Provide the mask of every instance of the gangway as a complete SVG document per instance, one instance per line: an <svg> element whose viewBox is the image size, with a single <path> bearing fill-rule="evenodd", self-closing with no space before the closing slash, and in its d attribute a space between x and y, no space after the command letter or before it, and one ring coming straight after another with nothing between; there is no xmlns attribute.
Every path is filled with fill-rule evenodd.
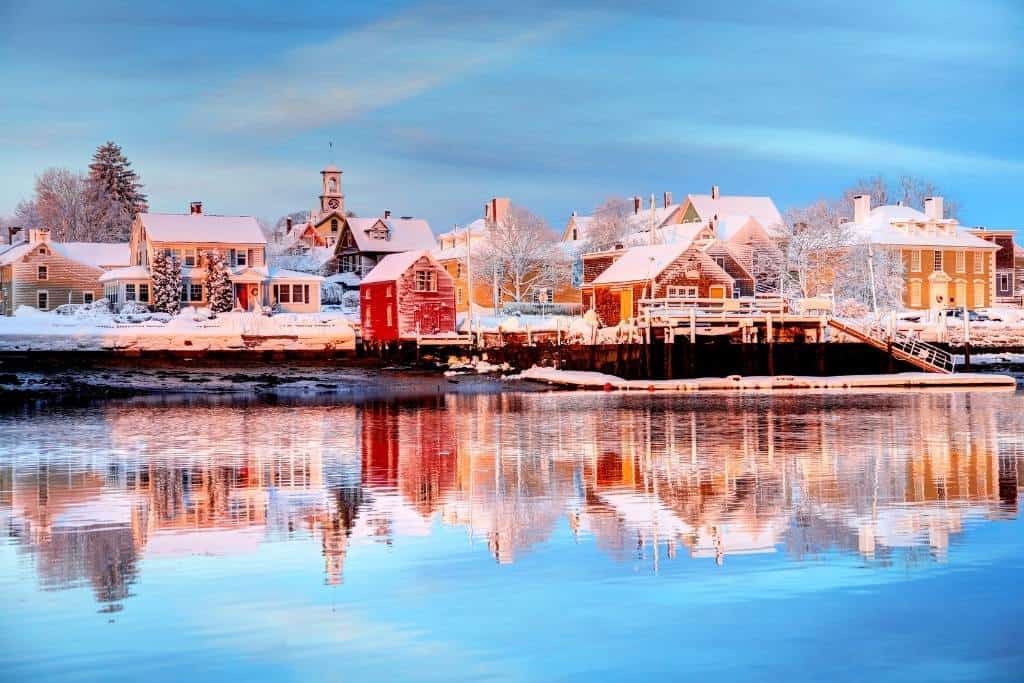
<svg viewBox="0 0 1024 683"><path fill-rule="evenodd" d="M949 374L955 372L955 361L952 354L936 346L919 340L897 331L891 338L830 317L827 322L829 326L842 333L889 354L894 358L908 363L920 369L930 372Z"/></svg>

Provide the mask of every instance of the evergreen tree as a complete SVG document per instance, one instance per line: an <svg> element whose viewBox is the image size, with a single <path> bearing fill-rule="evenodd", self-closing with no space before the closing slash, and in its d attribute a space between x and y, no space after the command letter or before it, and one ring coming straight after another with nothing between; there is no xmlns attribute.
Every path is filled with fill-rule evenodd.
<svg viewBox="0 0 1024 683"><path fill-rule="evenodd" d="M207 269L207 276L205 286L206 296L209 307L213 312L227 312L231 310L233 303L232 285L227 267L223 255L218 251L214 250L206 252L205 257Z"/></svg>
<svg viewBox="0 0 1024 683"><path fill-rule="evenodd" d="M154 309L159 312L164 312L173 315L177 314L180 309L181 291L182 286L181 265L178 259L159 252L154 256L150 269L153 281L153 295Z"/></svg>
<svg viewBox="0 0 1024 683"><path fill-rule="evenodd" d="M90 193L94 199L105 196L110 198L122 208L129 225L136 215L148 210L147 196L141 191L143 187L136 172L131 168L131 164L116 143L109 141L97 148L89 168Z"/></svg>

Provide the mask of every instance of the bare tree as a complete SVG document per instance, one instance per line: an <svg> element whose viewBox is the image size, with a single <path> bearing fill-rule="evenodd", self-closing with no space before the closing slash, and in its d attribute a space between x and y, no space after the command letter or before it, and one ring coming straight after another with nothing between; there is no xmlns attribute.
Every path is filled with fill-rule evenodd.
<svg viewBox="0 0 1024 683"><path fill-rule="evenodd" d="M563 258L554 234L544 220L524 208L513 206L502 221L488 223L486 237L479 250L474 249L474 279L491 286L496 309L504 299L519 302L527 301L540 288L557 286L569 278L570 265L568 259Z"/></svg>
<svg viewBox="0 0 1024 683"><path fill-rule="evenodd" d="M852 217L853 211L852 197L867 194L870 198L872 207L898 203L923 211L925 198L942 194L941 190L931 181L915 176L903 175L893 184L884 175L878 174L872 177L860 179L844 191L839 201L839 207L843 216ZM952 198L945 197L944 210L946 218L956 218L961 208L959 202Z"/></svg>
<svg viewBox="0 0 1024 683"><path fill-rule="evenodd" d="M851 232L844 220L839 203L820 200L808 206L786 210L785 221L790 231L786 241L788 269L791 275L784 284L788 296L811 297L826 293L833 289L836 274L841 266L844 248L852 243Z"/></svg>
<svg viewBox="0 0 1024 683"><path fill-rule="evenodd" d="M633 215L633 203L627 199L613 196L606 199L594 210L592 221L588 227L585 237L587 251L597 251L611 248L618 242L622 241L633 229L630 220Z"/></svg>
<svg viewBox="0 0 1024 683"><path fill-rule="evenodd" d="M63 168L50 168L37 177L35 185L35 199L29 204L24 204L25 217L36 225L28 227L48 227L51 231L51 237L56 241L86 241L105 242L125 240L124 227L126 223L125 209L113 198L103 193L92 192L86 176Z"/></svg>

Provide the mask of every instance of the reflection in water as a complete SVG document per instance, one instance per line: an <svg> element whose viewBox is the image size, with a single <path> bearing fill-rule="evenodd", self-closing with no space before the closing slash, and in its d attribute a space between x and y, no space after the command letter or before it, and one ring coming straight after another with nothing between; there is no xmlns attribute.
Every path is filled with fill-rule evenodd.
<svg viewBox="0 0 1024 683"><path fill-rule="evenodd" d="M1024 466L1024 428L1019 397L1002 394L943 393L893 396L653 397L568 394L442 396L430 401L317 406L161 406L132 402L102 409L0 421L0 437L14 446L0 455L0 519L10 540L31 557L43 589L90 586L103 611L123 610L150 558L254 553L265 543L318 539L325 582L343 585L346 564L359 562L357 547L364 543L400 544L411 537L431 538L440 525L464 528L471 541L483 541L496 563L509 564L553 537L564 524L577 543L593 543L609 557L658 571L661 565L687 557L720 564L739 554L780 553L787 562L855 555L868 567L942 562L968 522L1016 518Z"/></svg>

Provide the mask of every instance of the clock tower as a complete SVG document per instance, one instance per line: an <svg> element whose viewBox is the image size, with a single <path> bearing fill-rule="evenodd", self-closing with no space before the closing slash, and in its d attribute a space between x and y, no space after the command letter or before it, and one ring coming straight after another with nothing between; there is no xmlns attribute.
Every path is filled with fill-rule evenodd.
<svg viewBox="0 0 1024 683"><path fill-rule="evenodd" d="M320 196L320 204L321 215L334 211L344 212L344 196L341 192L341 178L342 172L333 164L321 171L322 179L322 193Z"/></svg>

